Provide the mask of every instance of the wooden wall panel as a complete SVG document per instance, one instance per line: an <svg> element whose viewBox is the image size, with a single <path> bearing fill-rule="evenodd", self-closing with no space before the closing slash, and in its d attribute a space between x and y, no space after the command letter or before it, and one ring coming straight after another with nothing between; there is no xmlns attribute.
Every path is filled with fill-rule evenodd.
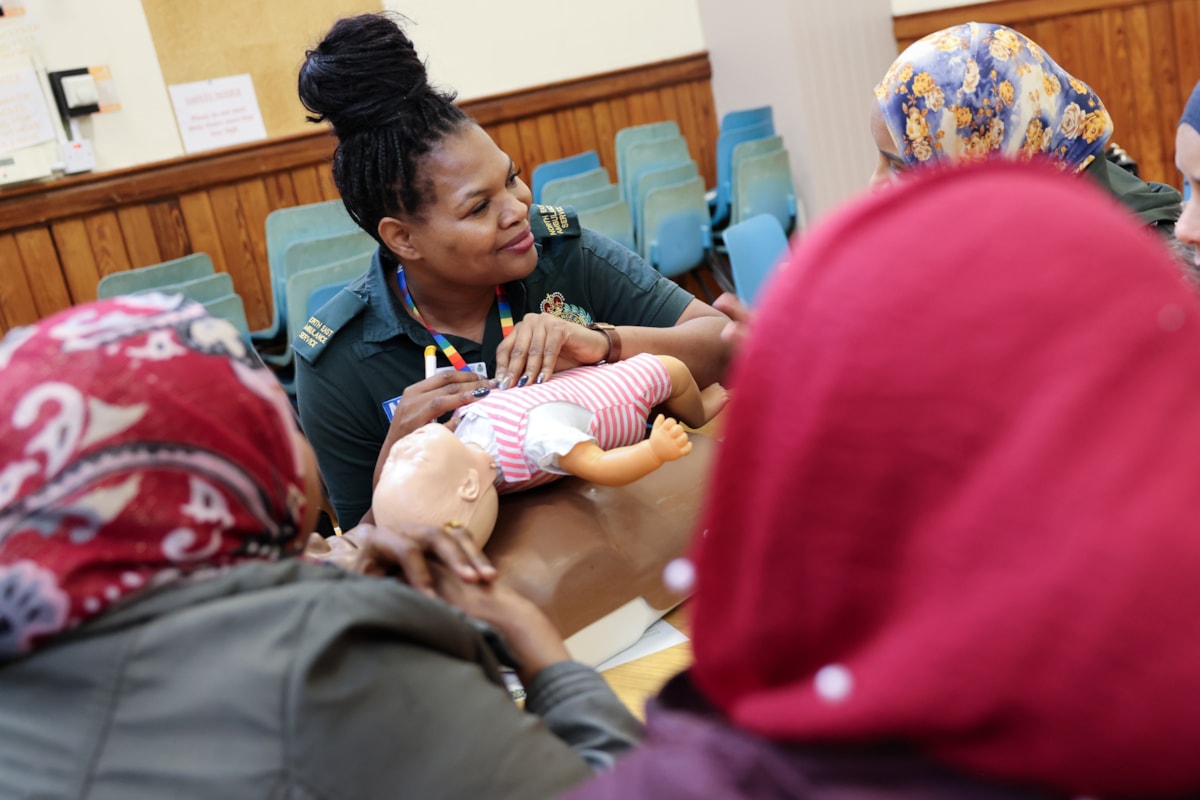
<svg viewBox="0 0 1200 800"><path fill-rule="evenodd" d="M36 302L25 271L22 257L14 235L0 235L0 325L5 330L35 322L40 317Z"/></svg>
<svg viewBox="0 0 1200 800"><path fill-rule="evenodd" d="M72 302L65 275L48 226L18 231L15 235L18 250L21 256L24 271L38 314L38 319L70 306Z"/></svg>
<svg viewBox="0 0 1200 800"><path fill-rule="evenodd" d="M1051 3L1040 0L1001 0L982 6L949 9L899 17L894 19L894 31L900 51L925 34L972 20L1007 24L1034 39L1067 71L1089 84L1106 104L1115 123L1113 141L1121 145L1137 161L1143 178L1178 186L1180 182L1174 166L1174 144L1177 122L1188 96L1200 78L1200 0L1061 0Z"/></svg>
<svg viewBox="0 0 1200 800"><path fill-rule="evenodd" d="M136 268L158 263L164 260L158 247L148 208L139 205L120 208L117 212L122 234L129 254L131 267Z"/></svg>
<svg viewBox="0 0 1200 800"><path fill-rule="evenodd" d="M243 299L251 329L267 327L272 311L264 222L273 209L340 198L330 172L335 140L326 130L315 128L310 132L134 168L0 191L0 333L93 297L98 278L116 271L143 266L197 252L209 253L217 270L228 272ZM613 181L617 178L613 139L623 126L676 119L707 185L714 186L717 127L708 56L702 53L653 64L467 102L462 105L529 176L539 163L595 149Z"/></svg>

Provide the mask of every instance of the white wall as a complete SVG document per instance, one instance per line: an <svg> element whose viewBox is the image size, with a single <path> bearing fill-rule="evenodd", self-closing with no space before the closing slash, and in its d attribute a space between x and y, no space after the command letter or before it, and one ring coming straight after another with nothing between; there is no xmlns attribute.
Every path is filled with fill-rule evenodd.
<svg viewBox="0 0 1200 800"><path fill-rule="evenodd" d="M870 134L868 118L873 88L896 56L896 47L892 34L890 0L851 0L847 2L796 3L792 0L697 0L702 24L713 66L713 86L718 115L734 109L772 104L777 128L788 148L796 187L810 218L864 188L877 156Z"/></svg>
<svg viewBox="0 0 1200 800"><path fill-rule="evenodd" d="M427 58L431 79L445 87L457 90L462 101L704 51L705 47L695 0L593 0L555 4L522 0L498 3L493 0L384 0L384 7L401 13L413 23L405 27L420 53Z"/></svg>
<svg viewBox="0 0 1200 800"><path fill-rule="evenodd" d="M93 140L98 170L108 170L182 155L182 146L140 0L43 0L25 3L25 15L0 19L0 60L33 55L47 71L106 65L111 67L121 111L81 118L82 135Z"/></svg>
<svg viewBox="0 0 1200 800"><path fill-rule="evenodd" d="M897 16L955 7L959 7L995 1L996 0L891 0L892 13Z"/></svg>

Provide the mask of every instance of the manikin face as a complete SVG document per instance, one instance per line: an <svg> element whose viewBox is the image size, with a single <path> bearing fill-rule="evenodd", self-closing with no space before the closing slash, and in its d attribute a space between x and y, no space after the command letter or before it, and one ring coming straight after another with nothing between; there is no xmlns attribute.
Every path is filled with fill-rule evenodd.
<svg viewBox="0 0 1200 800"><path fill-rule="evenodd" d="M502 152L482 128L472 124L446 137L420 161L419 179L429 185L428 201L416 217L386 218L380 223L380 233L412 275L418 275L427 286L491 286L527 277L536 266L537 254L528 218L532 196L509 156Z"/></svg>
<svg viewBox="0 0 1200 800"><path fill-rule="evenodd" d="M498 501L495 485L496 466L491 456L480 448L464 443L440 423L429 423L401 439L391 448L373 495L373 512L377 525L393 530L403 530L412 525L441 526L450 523L462 524L477 540L490 534L495 518Z"/></svg>
<svg viewBox="0 0 1200 800"><path fill-rule="evenodd" d="M877 104L872 104L871 127L872 135L878 151L878 159L874 170L868 182L868 188L874 190L887 185L896 179L906 168L906 164L899 154L895 143L885 123L881 110Z"/></svg>
<svg viewBox="0 0 1200 800"><path fill-rule="evenodd" d="M1178 126L1176 144L1176 165L1182 174L1186 186L1190 187L1191 197L1184 205L1182 214L1175 226L1175 234L1178 240L1193 247L1193 257L1197 266L1200 267L1200 250L1194 248L1200 247L1200 200L1197 196L1197 191L1200 187L1200 133L1188 124Z"/></svg>

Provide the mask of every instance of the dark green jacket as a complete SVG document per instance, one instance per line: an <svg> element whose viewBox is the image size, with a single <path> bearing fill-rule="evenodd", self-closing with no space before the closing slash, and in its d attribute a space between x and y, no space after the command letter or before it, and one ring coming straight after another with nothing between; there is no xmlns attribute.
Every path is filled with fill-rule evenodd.
<svg viewBox="0 0 1200 800"><path fill-rule="evenodd" d="M1084 171L1139 217L1146 224L1168 234L1172 234L1176 223L1182 212L1182 196L1178 191L1168 185L1143 180L1103 157L1096 157Z"/></svg>
<svg viewBox="0 0 1200 800"><path fill-rule="evenodd" d="M527 711L518 709L502 685L495 658L479 631L456 611L391 580L351 575L335 568L293 561L242 565L212 578L179 582L115 608L28 657L0 665L0 797L106 800L172 800L438 798L533 798L553 796L590 775L589 763L603 765L631 745L641 729L594 671L570 662L549 667L528 686Z"/></svg>

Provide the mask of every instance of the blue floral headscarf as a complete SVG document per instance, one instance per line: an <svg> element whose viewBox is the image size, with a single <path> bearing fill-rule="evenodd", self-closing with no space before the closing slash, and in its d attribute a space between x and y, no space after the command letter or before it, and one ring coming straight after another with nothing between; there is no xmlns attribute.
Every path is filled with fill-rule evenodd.
<svg viewBox="0 0 1200 800"><path fill-rule="evenodd" d="M1062 69L1033 41L1006 26L972 22L935 32L912 44L897 59L875 91L886 124L905 162L911 166L947 160L954 162L977 160L996 153L1013 160L1027 160L1041 154L1075 172L1083 171L1102 152L1112 133L1112 122L1100 99L1089 87Z"/></svg>

